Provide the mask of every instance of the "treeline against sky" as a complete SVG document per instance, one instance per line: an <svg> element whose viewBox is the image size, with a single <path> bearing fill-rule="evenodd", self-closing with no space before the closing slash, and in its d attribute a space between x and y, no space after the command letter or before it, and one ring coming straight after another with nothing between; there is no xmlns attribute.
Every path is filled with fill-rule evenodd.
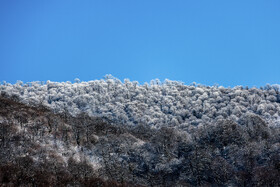
<svg viewBox="0 0 280 187"><path fill-rule="evenodd" d="M181 82L166 80L162 83L158 80L154 80L149 84L140 85L135 81L132 82L127 79L123 82L109 75L105 79L86 82L80 82L76 79L76 83L66 82L55 82L47 81L46 83L38 82L33 82L24 84L20 81L14 85L5 83L0 86L1 94L16 98L23 103L35 106L39 104L50 108L57 113L66 111L75 116L83 112L91 116L105 117L116 123L121 123L129 125L145 124L156 128L163 127L174 127L188 131L197 126L217 121L223 119L230 119L236 122L245 115L250 114L256 114L260 116L271 124L278 124L280 112L280 100L279 85L267 85L262 88L246 88L239 86L232 88L227 88L215 86L206 86L194 84L190 85L185 85Z"/></svg>

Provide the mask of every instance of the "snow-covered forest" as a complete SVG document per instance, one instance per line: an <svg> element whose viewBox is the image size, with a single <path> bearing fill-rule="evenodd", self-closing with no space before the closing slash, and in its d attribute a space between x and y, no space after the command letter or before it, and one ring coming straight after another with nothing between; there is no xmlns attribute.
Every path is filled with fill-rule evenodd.
<svg viewBox="0 0 280 187"><path fill-rule="evenodd" d="M127 80L121 81L109 75L103 79L85 82L76 79L75 83L67 82L37 82L25 83L18 81L15 85L4 82L0 85L0 186L123 186L261 186L280 186L280 85L269 85L259 88L251 88L239 86L232 88L225 88L221 86L207 86L196 84L186 85L181 82L166 80L162 82L156 79L147 84L141 85L137 82Z"/></svg>
<svg viewBox="0 0 280 187"><path fill-rule="evenodd" d="M33 82L24 84L20 81L13 85L4 82L0 87L1 94L16 98L21 102L33 106L41 104L50 108L57 113L66 111L75 116L83 112L91 116L105 117L117 124L135 125L142 124L157 128L162 127L174 127L185 130L205 124L211 123L221 119L230 119L236 122L244 116L253 113L260 116L271 124L280 124L280 85L269 85L259 88L246 88L239 86L232 88L225 88L221 86L206 86L193 83L192 85L185 85L181 82L166 80L162 83L157 79L152 81L148 84L141 85L137 82L126 79L123 82L107 74L104 79L85 82L81 82L76 78L75 83L67 82Z"/></svg>

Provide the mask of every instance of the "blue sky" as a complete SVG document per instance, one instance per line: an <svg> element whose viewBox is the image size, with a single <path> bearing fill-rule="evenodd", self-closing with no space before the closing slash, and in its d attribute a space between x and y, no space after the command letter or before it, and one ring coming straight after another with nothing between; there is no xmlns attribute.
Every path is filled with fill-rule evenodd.
<svg viewBox="0 0 280 187"><path fill-rule="evenodd" d="M0 7L0 80L14 83L18 80L29 81L44 81L48 80L57 81L72 81L77 77L85 81L103 78L104 74L110 74L122 80L126 78L144 83L156 78L163 79L179 80L188 84L195 82L207 85L219 84L225 86L245 85L252 86L261 86L267 83L274 84L280 82L280 0L237 0L231 1L219 0L176 0L172 1L158 0L110 0L85 0L81 1L65 0L53 1L23 0L1 0Z"/></svg>

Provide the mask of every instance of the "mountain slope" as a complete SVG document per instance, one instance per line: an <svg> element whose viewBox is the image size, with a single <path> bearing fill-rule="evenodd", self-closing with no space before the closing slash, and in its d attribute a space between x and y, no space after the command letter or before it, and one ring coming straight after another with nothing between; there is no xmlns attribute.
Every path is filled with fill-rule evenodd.
<svg viewBox="0 0 280 187"><path fill-rule="evenodd" d="M268 85L263 89L238 87L232 88L202 86L196 84L188 86L179 82L166 80L163 84L157 80L151 82L151 84L140 85L136 82L131 82L125 79L124 83L113 77L108 76L105 80L98 80L78 83L62 82L51 82L49 81L45 84L34 82L26 84L19 82L15 85L7 84L0 85L1 94L16 98L22 102L31 105L41 104L50 108L56 112L68 112L74 116L84 112L91 116L97 116L109 118L112 122L129 125L145 124L156 128L165 127L174 127L188 131L199 125L203 125L208 122L215 122L220 119L230 119L237 122L244 115L252 113L260 116L271 124L280 123L280 98L279 85L272 86Z"/></svg>
<svg viewBox="0 0 280 187"><path fill-rule="evenodd" d="M15 85L1 85L0 110L0 181L2 185L27 186L33 185L38 186L158 186L205 186L209 185L226 186L280 186L280 158L279 91L276 87L267 86L265 90L257 89L244 89L240 87L231 89L197 86L187 86L174 82L167 82L163 84L141 85L127 81L122 83L115 79L111 79L84 83L54 83L26 85L19 83Z"/></svg>

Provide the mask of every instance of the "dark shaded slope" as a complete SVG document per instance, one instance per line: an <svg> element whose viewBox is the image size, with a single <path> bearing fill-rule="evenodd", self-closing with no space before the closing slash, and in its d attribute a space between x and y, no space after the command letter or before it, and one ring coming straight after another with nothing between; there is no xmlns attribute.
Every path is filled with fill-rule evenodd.
<svg viewBox="0 0 280 187"><path fill-rule="evenodd" d="M111 180L105 181L103 177L98 174L96 170L81 151L84 148L93 146L95 142L94 138L88 136L93 134L93 131L96 136L107 134L117 134L117 130L100 119L81 115L79 118L74 118L66 113L59 114L55 114L48 109L41 106L35 107L27 106L11 99L0 97L0 182L1 186L64 186L68 185L73 186L127 186L126 182L120 183ZM77 146L80 153L70 152L66 155L61 154L61 143L66 149L72 146ZM82 156L77 158L76 154L82 154ZM86 122L85 127L80 127Z"/></svg>
<svg viewBox="0 0 280 187"><path fill-rule="evenodd" d="M91 117L83 113L75 117L70 116L66 109L63 113L56 114L41 106L33 107L27 106L11 99L0 98L0 181L1 185L20 186L130 186L136 185L143 186L280 186L280 131L278 126L268 124L259 116L255 114L244 115L238 122L228 119L206 124L193 129L189 133L173 128L164 127L157 130L141 123L136 126L118 125L111 125L108 120Z"/></svg>

